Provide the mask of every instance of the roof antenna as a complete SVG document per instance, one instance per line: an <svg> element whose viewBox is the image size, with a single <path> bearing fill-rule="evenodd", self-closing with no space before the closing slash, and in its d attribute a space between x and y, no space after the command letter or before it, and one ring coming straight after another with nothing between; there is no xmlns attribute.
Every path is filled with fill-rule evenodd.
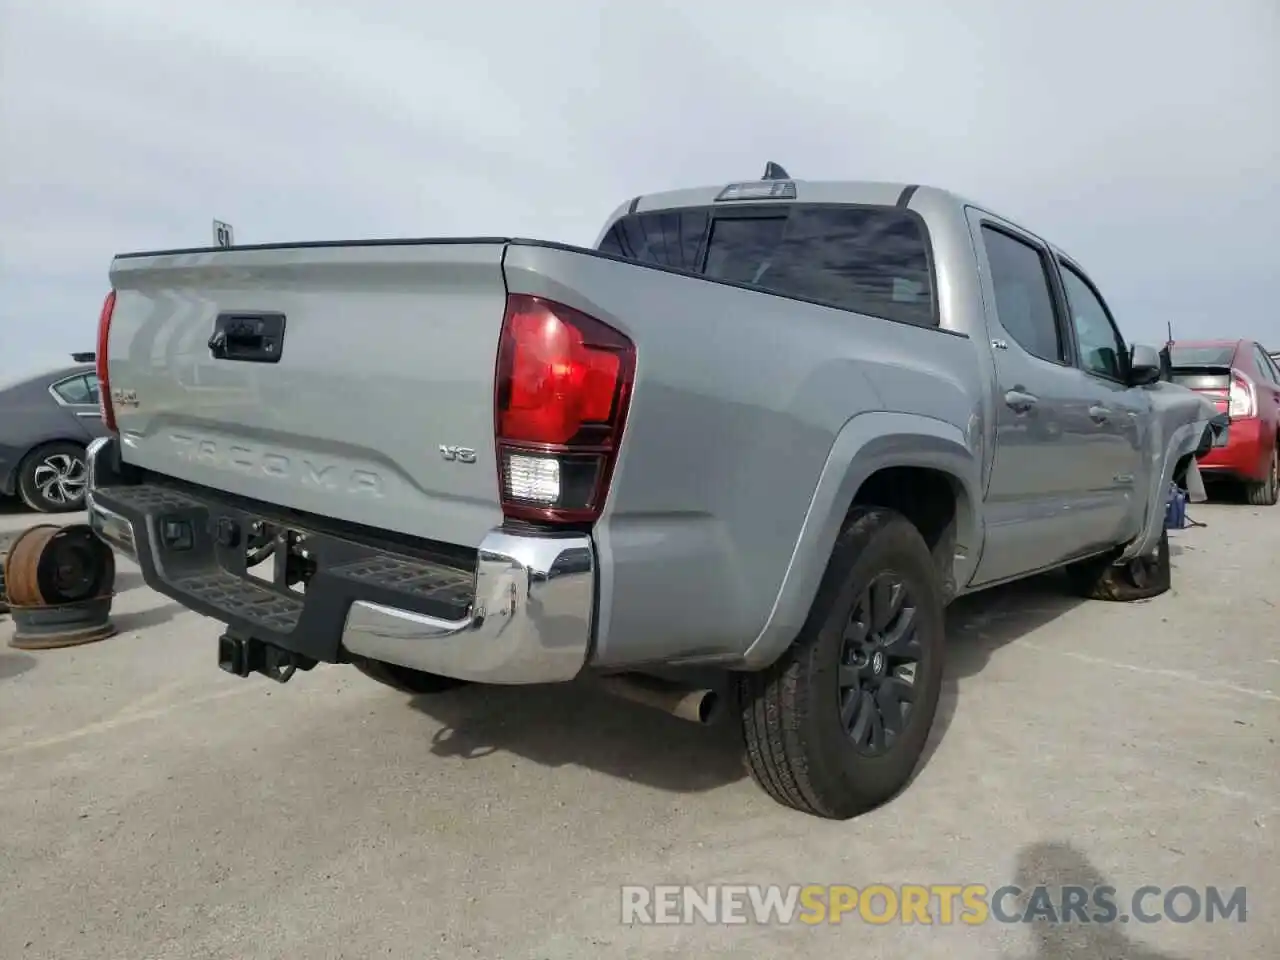
<svg viewBox="0 0 1280 960"><path fill-rule="evenodd" d="M791 178L785 169L780 165L772 161L767 162L764 174L761 179L765 181L784 180L790 180Z"/></svg>

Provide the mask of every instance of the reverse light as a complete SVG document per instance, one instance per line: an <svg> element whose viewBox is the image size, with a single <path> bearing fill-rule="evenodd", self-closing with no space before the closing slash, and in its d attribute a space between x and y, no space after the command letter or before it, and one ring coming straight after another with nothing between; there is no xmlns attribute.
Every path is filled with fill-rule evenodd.
<svg viewBox="0 0 1280 960"><path fill-rule="evenodd" d="M561 498L560 463L557 458L534 456L526 454L508 453L504 462L506 483L504 494L506 498L546 506L554 506Z"/></svg>
<svg viewBox="0 0 1280 960"><path fill-rule="evenodd" d="M1252 382L1241 373L1232 371L1228 397L1228 415L1233 419L1244 419L1251 418L1257 415L1256 393Z"/></svg>
<svg viewBox="0 0 1280 960"><path fill-rule="evenodd" d="M577 310L543 298L514 294L508 297L498 354L495 405L495 430L500 487L504 514L512 518L548 522L591 522L598 518L608 491L625 420L635 368L635 348L631 341L617 330Z"/></svg>
<svg viewBox="0 0 1280 960"><path fill-rule="evenodd" d="M95 359L99 393L99 409L104 426L109 431L116 433L117 429L111 395L108 366L108 344L110 327L116 299L116 293L113 289L106 295L99 318Z"/></svg>

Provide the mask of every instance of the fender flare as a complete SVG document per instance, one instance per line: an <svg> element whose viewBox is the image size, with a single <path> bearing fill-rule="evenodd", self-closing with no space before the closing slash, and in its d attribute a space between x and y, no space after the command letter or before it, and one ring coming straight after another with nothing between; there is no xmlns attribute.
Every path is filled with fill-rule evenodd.
<svg viewBox="0 0 1280 960"><path fill-rule="evenodd" d="M890 467L924 467L940 471L951 477L959 489L956 523L957 553L965 557L956 563L956 583L966 585L976 569L982 545L980 456L967 444L963 430L945 421L916 414L875 411L862 413L848 420L836 435L817 484L773 606L761 630L742 657L747 669L761 669L780 657L802 628L822 579L838 535L858 490L875 472Z"/></svg>

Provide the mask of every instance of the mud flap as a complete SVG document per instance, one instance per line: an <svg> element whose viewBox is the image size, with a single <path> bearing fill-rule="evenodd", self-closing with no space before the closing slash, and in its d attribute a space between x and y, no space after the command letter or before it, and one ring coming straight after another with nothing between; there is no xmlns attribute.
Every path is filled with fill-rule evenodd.
<svg viewBox="0 0 1280 960"><path fill-rule="evenodd" d="M1184 483L1188 496L1188 501L1194 503L1202 503L1208 500L1207 494L1197 462L1193 459L1189 465L1184 478Z"/></svg>

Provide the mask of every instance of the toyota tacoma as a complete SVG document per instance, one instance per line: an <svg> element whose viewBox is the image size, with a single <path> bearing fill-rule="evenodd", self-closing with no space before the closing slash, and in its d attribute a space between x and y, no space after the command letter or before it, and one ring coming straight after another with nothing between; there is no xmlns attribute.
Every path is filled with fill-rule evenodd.
<svg viewBox="0 0 1280 960"><path fill-rule="evenodd" d="M847 819L891 799L920 761L938 703L945 651L944 609L955 597L1059 567L1084 596L1121 602L1159 595L1171 584L1165 509L1172 483L1195 483L1195 457L1208 451L1214 404L1163 378L1156 349L1126 343L1104 298L1081 264L1024 226L943 189L903 184L796 181L772 163L761 180L635 197L610 214L593 248L505 237L296 243L123 254L114 258L96 346L106 436L88 452L90 520L101 536L137 561L149 586L225 626L217 647L224 670L283 679L321 663L349 663L391 687L421 695L465 683L547 684L594 674L608 687L698 721L709 719L715 695L681 685L693 666L723 671L752 776L778 802L821 817Z"/></svg>

